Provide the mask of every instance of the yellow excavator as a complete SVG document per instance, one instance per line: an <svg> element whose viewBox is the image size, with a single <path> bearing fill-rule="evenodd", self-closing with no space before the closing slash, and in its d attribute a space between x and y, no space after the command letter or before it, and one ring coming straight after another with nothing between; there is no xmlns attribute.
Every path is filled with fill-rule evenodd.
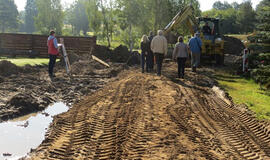
<svg viewBox="0 0 270 160"><path fill-rule="evenodd" d="M213 60L219 65L223 65L224 63L224 40L222 40L222 37L220 33L219 28L220 23L219 19L214 18L202 17L195 17L194 11L193 7L190 5L179 11L175 17L172 20L164 29L164 30L165 35L170 35L173 30L177 31L177 30L180 26L181 25L188 27L192 36L197 32L200 32L200 37L203 43L202 48L202 56L203 60L213 61ZM211 39L207 38L206 37L201 31L201 26L206 23L209 23L212 27Z"/></svg>

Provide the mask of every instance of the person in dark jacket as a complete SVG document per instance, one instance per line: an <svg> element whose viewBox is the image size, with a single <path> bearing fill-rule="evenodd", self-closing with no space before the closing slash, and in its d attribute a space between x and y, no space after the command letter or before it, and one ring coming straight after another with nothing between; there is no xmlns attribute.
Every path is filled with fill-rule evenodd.
<svg viewBox="0 0 270 160"><path fill-rule="evenodd" d="M150 66L150 60L149 56L150 50L150 45L148 37L145 35L144 35L141 40L141 59L142 73L144 73L145 65L146 62L146 72L149 72Z"/></svg>
<svg viewBox="0 0 270 160"><path fill-rule="evenodd" d="M52 78L56 76L53 74L53 70L56 62L56 59L59 54L58 48L58 44L57 40L55 36L55 31L51 30L53 31L50 31L50 35L49 35L47 43L48 48L49 60L50 58L49 63L49 70L48 68L49 76Z"/></svg>
<svg viewBox="0 0 270 160"><path fill-rule="evenodd" d="M149 61L149 68L150 72L152 72L154 67L154 54L150 48L150 50L148 55ZM150 45L154 37L154 35L152 31L150 31L148 39L149 39L149 43Z"/></svg>

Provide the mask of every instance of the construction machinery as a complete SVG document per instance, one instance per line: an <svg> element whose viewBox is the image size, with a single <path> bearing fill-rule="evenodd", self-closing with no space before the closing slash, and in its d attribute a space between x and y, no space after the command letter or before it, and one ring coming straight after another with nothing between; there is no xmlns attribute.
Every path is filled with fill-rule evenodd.
<svg viewBox="0 0 270 160"><path fill-rule="evenodd" d="M216 64L221 65L224 63L224 41L221 36L219 29L220 22L219 19L215 18L201 17L195 17L194 11L193 7L190 5L179 11L175 17L172 20L164 29L164 31L165 35L169 35L173 31L177 31L181 25L182 25L189 28L190 34L194 35L194 33L198 32L200 33L200 37L203 43L202 48L202 59L211 61L215 60ZM202 32L201 31L202 27L206 22L209 23L212 28L212 32L210 36L210 37L212 37L207 39L205 34L204 36Z"/></svg>

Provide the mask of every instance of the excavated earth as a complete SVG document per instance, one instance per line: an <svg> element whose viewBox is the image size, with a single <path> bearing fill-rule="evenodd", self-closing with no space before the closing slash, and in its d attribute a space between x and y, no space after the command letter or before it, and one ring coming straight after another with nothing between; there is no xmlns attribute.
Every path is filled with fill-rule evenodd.
<svg viewBox="0 0 270 160"><path fill-rule="evenodd" d="M56 116L47 133L46 138L38 148L32 151L27 159L46 159L50 160L65 159L104 159L144 159L151 160L163 159L202 160L209 159L236 160L243 159L252 160L256 159L261 160L265 160L270 159L270 126L268 122L258 121L246 107L234 105L217 87L214 87L215 83L210 76L214 71L210 69L199 69L198 75L188 71L185 80L180 79L176 79L176 65L172 63L166 63L164 70L164 76L158 77L153 74L142 74L137 70L133 69L120 73L114 81L107 84L104 88L97 91L86 97L76 104L67 112Z"/></svg>
<svg viewBox="0 0 270 160"><path fill-rule="evenodd" d="M69 105L73 104L81 99L82 97L95 91L102 87L125 68L123 64L111 64L111 68L106 68L106 67L93 60L88 60L82 61L78 60L78 62L74 62L71 67L71 75L68 76L63 66L58 63L55 69L56 73L56 77L52 80L48 77L47 66L31 66L19 67L7 61L0 61L0 122L31 113L43 110L50 104L59 101L63 102Z"/></svg>

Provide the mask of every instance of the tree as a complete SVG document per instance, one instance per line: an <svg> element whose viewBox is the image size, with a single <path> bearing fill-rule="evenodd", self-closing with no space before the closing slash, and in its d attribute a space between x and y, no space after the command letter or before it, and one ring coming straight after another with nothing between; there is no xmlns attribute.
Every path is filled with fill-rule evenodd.
<svg viewBox="0 0 270 160"><path fill-rule="evenodd" d="M113 0L108 0L105 2L102 0L99 1L99 6L100 6L103 17L103 37L106 37L107 39L108 47L112 46L111 45L111 41L113 32L113 28L115 24L116 20L115 22L113 12L114 7L113 4Z"/></svg>
<svg viewBox="0 0 270 160"><path fill-rule="evenodd" d="M142 4L143 4L142 0L131 0L133 1L127 0L117 0L119 6L118 10L121 11L119 15L120 19L119 24L120 22L121 28L121 29L128 33L123 35L128 35L128 42L130 50L131 52L133 48L134 47L135 39L133 33L134 33L133 29L139 24L140 24L140 17L142 17L142 13L141 15L143 9Z"/></svg>
<svg viewBox="0 0 270 160"><path fill-rule="evenodd" d="M20 11L18 17L18 32L25 32L25 11L23 10L24 11Z"/></svg>
<svg viewBox="0 0 270 160"><path fill-rule="evenodd" d="M236 3L238 2L234 2L230 5L236 10L239 10L240 8L240 4Z"/></svg>
<svg viewBox="0 0 270 160"><path fill-rule="evenodd" d="M47 1L41 0L36 0L37 9L38 13L36 17L35 18L35 28L43 34L48 34L51 29L54 29L58 35L62 33L63 21L64 13L63 15L62 7L60 1L61 0L45 0Z"/></svg>
<svg viewBox="0 0 270 160"><path fill-rule="evenodd" d="M67 15L69 23L75 28L73 29L76 35L79 35L81 30L82 32L83 30L83 34L86 35L88 30L89 30L89 24L88 17L86 13L86 9L85 5L87 1L85 0L77 0L73 5L72 4L68 10L68 14Z"/></svg>
<svg viewBox="0 0 270 160"><path fill-rule="evenodd" d="M225 0L223 4L221 1L216 1L213 5L212 7L215 9L220 10L225 10L233 7L231 6L233 5L231 5L226 1Z"/></svg>
<svg viewBox="0 0 270 160"><path fill-rule="evenodd" d="M100 28L102 21L102 14L99 9L98 6L98 0L88 0L86 3L86 11L88 18L90 31L91 30L93 31L96 36L100 30Z"/></svg>
<svg viewBox="0 0 270 160"><path fill-rule="evenodd" d="M18 17L19 13L18 12L17 7L14 2L14 0L0 0L0 28L2 33L6 32L8 30L12 30L17 29L18 25Z"/></svg>
<svg viewBox="0 0 270 160"><path fill-rule="evenodd" d="M34 19L37 15L37 8L36 3L35 1L37 0L27 0L27 2L25 8L25 30L27 33L31 33L35 32L35 23Z"/></svg>
<svg viewBox="0 0 270 160"><path fill-rule="evenodd" d="M256 17L255 18L256 14L254 10L253 10L251 1L244 1L240 6L239 12L237 18L237 23L239 24L240 28L244 34L245 33L252 32L255 27Z"/></svg>
<svg viewBox="0 0 270 160"><path fill-rule="evenodd" d="M260 2L260 3L257 7L257 20L258 24L257 25L257 29L258 33L257 38L258 39L263 43L270 43L270 10L270 1L268 0L264 0Z"/></svg>
<svg viewBox="0 0 270 160"><path fill-rule="evenodd" d="M206 16L214 18L219 18L220 20L220 32L223 34L236 34L240 32L239 28L239 24L237 24L237 17L238 11L233 8L230 8L226 10L220 10L214 9L207 11L203 12L203 16Z"/></svg>

